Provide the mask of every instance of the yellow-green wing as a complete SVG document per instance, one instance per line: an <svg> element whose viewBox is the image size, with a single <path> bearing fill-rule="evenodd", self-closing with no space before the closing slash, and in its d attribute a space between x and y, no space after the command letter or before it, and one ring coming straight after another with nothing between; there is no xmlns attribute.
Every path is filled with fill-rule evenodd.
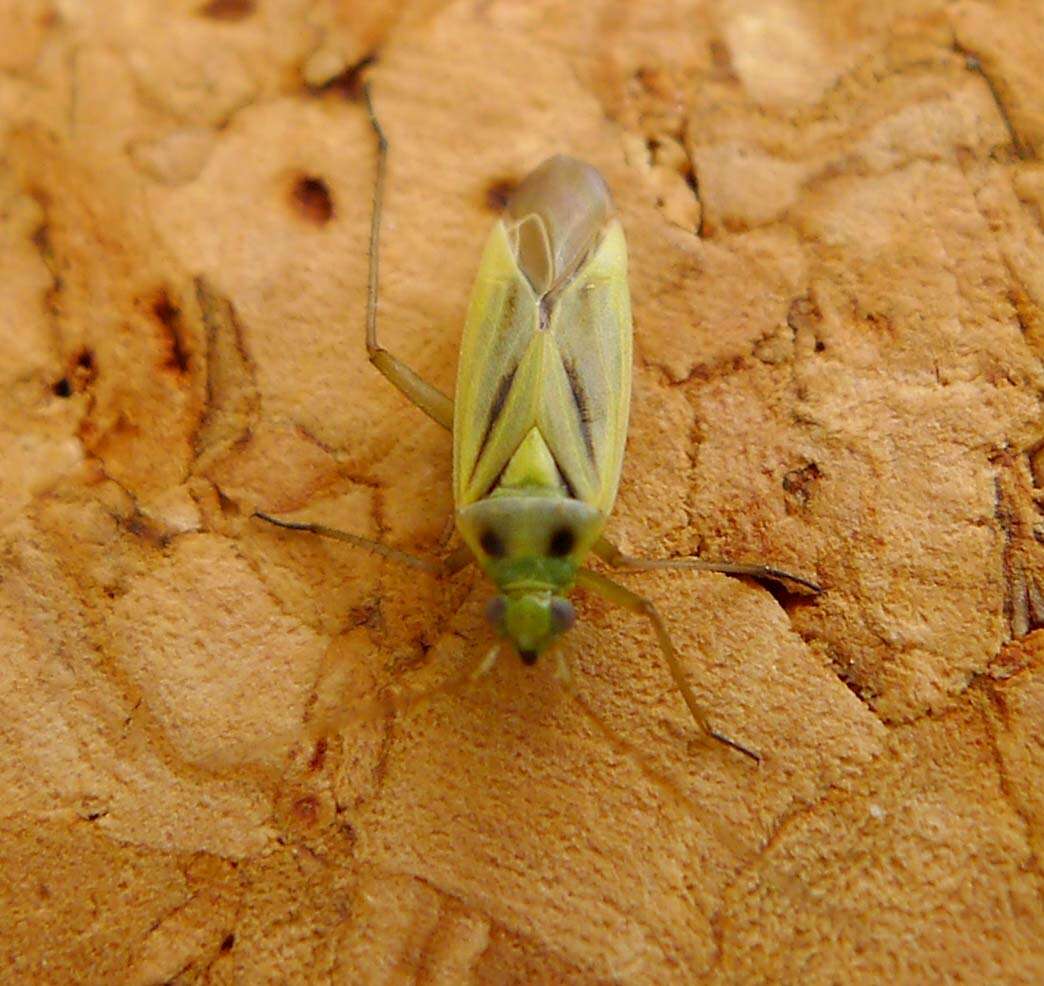
<svg viewBox="0 0 1044 986"><path fill-rule="evenodd" d="M632 324L627 275L626 246L620 221L612 220L601 243L559 295L552 308L548 332L557 358L547 358L542 405L536 421L563 475L576 497L608 515L616 496L626 440L630 399L632 363Z"/></svg>
<svg viewBox="0 0 1044 986"><path fill-rule="evenodd" d="M525 397L535 398L530 372L519 373L524 358L539 330L539 303L525 275L519 270L503 221L497 221L487 241L471 295L460 350L454 406L454 498L459 508L484 497L529 429Z"/></svg>
<svg viewBox="0 0 1044 986"><path fill-rule="evenodd" d="M517 264L504 222L497 222L486 245L471 298L462 342L454 411L454 491L458 509L489 495L520 444L536 426L559 468L567 492L605 514L615 500L626 437L630 395L632 336L625 240L618 220L609 222L599 245L561 289L544 302L545 314L541 324L541 303Z"/></svg>

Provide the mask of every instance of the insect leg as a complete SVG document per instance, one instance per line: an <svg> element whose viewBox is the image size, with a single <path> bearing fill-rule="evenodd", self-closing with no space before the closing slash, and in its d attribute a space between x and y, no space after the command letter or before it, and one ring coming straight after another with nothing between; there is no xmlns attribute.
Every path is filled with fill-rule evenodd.
<svg viewBox="0 0 1044 986"><path fill-rule="evenodd" d="M286 529L305 532L345 542L408 566L428 572L437 576L446 576L454 574L472 561L472 555L466 546L461 546L439 562L415 556L409 553L374 540L316 523L285 521L255 510L254 515L272 525Z"/></svg>
<svg viewBox="0 0 1044 986"><path fill-rule="evenodd" d="M636 571L662 569L680 569L717 572L726 574L746 576L777 582L787 588L796 585L812 593L818 594L822 591L821 587L812 581L777 568L761 564L736 563L706 560L694 557L659 559L645 559L627 555L602 536L593 546L592 551L612 568Z"/></svg>
<svg viewBox="0 0 1044 986"><path fill-rule="evenodd" d="M742 744L716 731L710 724L705 713L696 700L686 680L679 661L678 656L662 618L651 601L634 593L625 587L588 569L579 569L576 578L576 584L593 591L609 601L649 620L654 629L671 674L695 722L708 736L758 762L762 761L760 755Z"/></svg>
<svg viewBox="0 0 1044 986"><path fill-rule="evenodd" d="M453 403L450 398L421 378L418 374L379 344L377 338L377 319L379 276L379 240L388 144L375 112L368 83L363 89L370 121L377 138L378 150L369 246L369 272L367 301L366 344L369 357L374 366L414 404L447 430L453 430Z"/></svg>

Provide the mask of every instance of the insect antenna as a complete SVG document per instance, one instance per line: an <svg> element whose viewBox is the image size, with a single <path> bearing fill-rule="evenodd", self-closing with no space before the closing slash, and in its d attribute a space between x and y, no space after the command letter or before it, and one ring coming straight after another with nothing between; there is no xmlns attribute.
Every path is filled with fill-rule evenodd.
<svg viewBox="0 0 1044 986"><path fill-rule="evenodd" d="M369 263L367 313L367 346L371 351L377 348L376 323L379 293L379 241L388 150L388 142L375 111L369 83L363 85L363 92L369 120L377 139L377 155L369 245Z"/></svg>
<svg viewBox="0 0 1044 986"><path fill-rule="evenodd" d="M413 555L369 538L316 523L283 520L256 510L254 516L274 526L285 529L309 533L330 539L341 541L399 563L437 575L442 574L442 567L439 563Z"/></svg>
<svg viewBox="0 0 1044 986"><path fill-rule="evenodd" d="M363 93L370 123L377 140L377 157L369 242L369 263L366 324L366 345L369 358L376 368L414 404L447 430L453 429L453 403L446 395L424 380L412 369L378 343L377 334L377 319L379 295L379 245L388 152L388 142L375 110L369 83L363 85Z"/></svg>
<svg viewBox="0 0 1044 986"><path fill-rule="evenodd" d="M375 540L317 523L284 520L256 510L253 516L279 528L308 533L347 543L395 562L441 577L452 575L471 562L472 556L466 546L459 547L438 562L420 557Z"/></svg>

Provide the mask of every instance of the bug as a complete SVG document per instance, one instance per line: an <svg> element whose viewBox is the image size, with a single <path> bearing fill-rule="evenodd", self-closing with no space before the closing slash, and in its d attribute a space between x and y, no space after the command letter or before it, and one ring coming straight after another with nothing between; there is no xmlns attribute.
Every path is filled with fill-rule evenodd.
<svg viewBox="0 0 1044 986"><path fill-rule="evenodd" d="M619 485L629 416L632 363L632 328L625 239L604 179L592 165L561 155L547 159L516 187L487 239L470 299L462 339L455 396L452 401L379 344L377 333L380 229L388 147L367 85L363 93L378 149L369 245L366 345L370 361L411 402L452 433L455 523L464 545L436 564L383 544L323 525L286 521L260 512L255 515L272 524L341 540L443 576L476 562L498 590L485 613L501 641L510 641L524 664L531 665L575 623L575 611L567 596L575 587L592 591L650 622L672 677L696 724L707 736L757 761L761 755L713 727L688 683L665 622L652 602L583 564L592 554L612 568L631 570L676 568L718 572L793 583L817 593L814 582L765 565L718 562L695 558L641 559L625 555L602 535ZM489 669L500 652L495 646L463 680L470 680ZM556 673L568 688L574 687L569 666L558 647Z"/></svg>

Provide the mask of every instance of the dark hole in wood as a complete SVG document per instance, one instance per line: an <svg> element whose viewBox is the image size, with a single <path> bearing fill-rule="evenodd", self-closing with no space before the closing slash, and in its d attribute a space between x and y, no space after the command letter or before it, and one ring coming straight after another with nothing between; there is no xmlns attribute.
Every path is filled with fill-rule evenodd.
<svg viewBox="0 0 1044 986"><path fill-rule="evenodd" d="M210 0L199 8L198 13L203 16L222 21L236 21L244 19L254 13L256 6L255 0Z"/></svg>
<svg viewBox="0 0 1044 986"><path fill-rule="evenodd" d="M361 98L365 79L365 70L371 66L376 60L376 54L371 52L354 64L348 67L322 84L309 88L313 93L324 94L329 93L351 101L356 101Z"/></svg>
<svg viewBox="0 0 1044 986"><path fill-rule="evenodd" d="M513 179L509 178L494 179L487 187L485 199L487 207L496 212L503 211L518 183Z"/></svg>
<svg viewBox="0 0 1044 986"><path fill-rule="evenodd" d="M161 289L152 304L152 313L164 329L168 348L168 356L164 363L165 367L185 374L189 369L189 354L183 338L181 322L181 310L172 300L166 290Z"/></svg>
<svg viewBox="0 0 1044 986"><path fill-rule="evenodd" d="M291 194L292 202L301 216L307 220L318 225L324 225L332 219L334 212L332 197L326 183L320 178L313 176L301 176L294 183Z"/></svg>

